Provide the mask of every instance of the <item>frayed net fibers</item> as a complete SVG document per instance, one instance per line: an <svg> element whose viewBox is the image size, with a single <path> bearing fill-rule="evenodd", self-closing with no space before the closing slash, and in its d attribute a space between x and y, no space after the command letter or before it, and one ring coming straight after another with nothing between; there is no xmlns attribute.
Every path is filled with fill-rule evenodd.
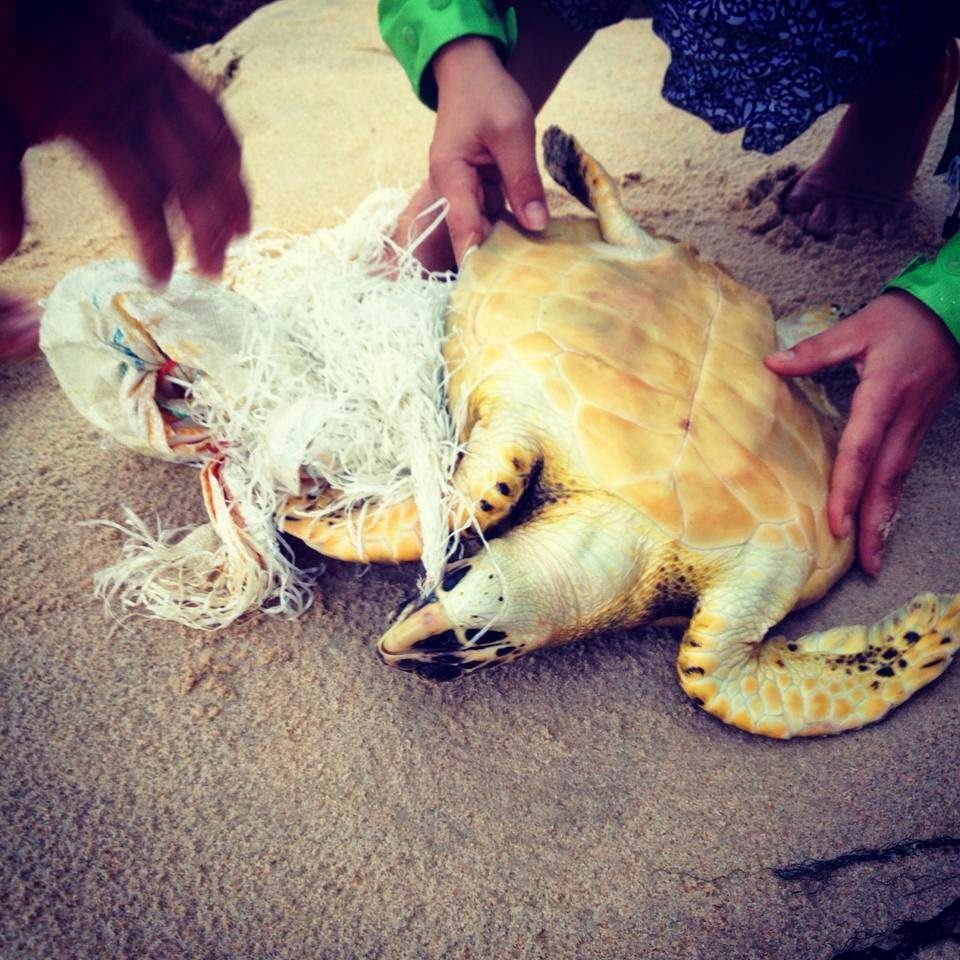
<svg viewBox="0 0 960 960"><path fill-rule="evenodd" d="M323 493L316 502L316 514L345 516L356 532L368 512L414 498L422 543L422 592L435 588L462 530L450 530L449 517L464 507L451 481L463 447L459 444L461 417L446 410L443 356L444 313L453 277L447 274L425 275L410 250L400 249L388 239L409 196L402 189L374 192L342 225L301 236L264 229L232 248L224 283L240 304L248 300L259 309L259 322L247 323L228 378L202 374L180 384L188 392L190 417L213 437L222 456L216 485L203 487L211 523L195 530L151 530L131 512L126 517L127 542L119 563L97 575L98 592L132 612L137 610L207 630L223 627L252 610L296 616L310 605L316 571L297 570L276 531L286 501L310 488ZM198 315L192 337L204 338L204 319ZM444 212L434 209L434 230Z"/></svg>

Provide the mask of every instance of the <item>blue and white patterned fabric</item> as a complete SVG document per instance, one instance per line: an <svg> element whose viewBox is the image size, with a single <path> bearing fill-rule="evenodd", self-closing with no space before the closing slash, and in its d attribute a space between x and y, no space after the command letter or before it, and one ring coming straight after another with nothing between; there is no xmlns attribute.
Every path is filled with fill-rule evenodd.
<svg viewBox="0 0 960 960"><path fill-rule="evenodd" d="M774 2L743 0L654 0L648 5L653 17L653 31L670 47L671 61L665 75L662 94L668 102L703 119L721 134L744 128L743 148L774 154L804 132L819 116L851 98L879 57L903 38L908 16L905 0L781 0ZM549 8L575 29L594 30L639 12L632 0L601 0L592 3L573 0L544 0Z"/></svg>

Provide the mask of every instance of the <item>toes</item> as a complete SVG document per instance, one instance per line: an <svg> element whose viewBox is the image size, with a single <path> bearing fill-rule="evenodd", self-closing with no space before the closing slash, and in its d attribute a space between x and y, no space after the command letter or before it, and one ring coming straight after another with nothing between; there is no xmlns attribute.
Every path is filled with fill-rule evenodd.
<svg viewBox="0 0 960 960"><path fill-rule="evenodd" d="M840 235L856 235L866 232L889 239L895 234L907 205L902 198L866 192L862 193L833 184L820 173L813 171L795 174L786 180L778 195L780 210L791 217L803 231L819 239L828 240Z"/></svg>
<svg viewBox="0 0 960 960"><path fill-rule="evenodd" d="M838 201L836 205L836 233L850 235L866 234L868 236L880 237L884 218L883 211L871 204L857 204Z"/></svg>
<svg viewBox="0 0 960 960"><path fill-rule="evenodd" d="M791 177L787 178L779 194L780 207L782 211L795 217L807 214L816 201L810 195L804 184L803 175L799 172L795 172Z"/></svg>
<svg viewBox="0 0 960 960"><path fill-rule="evenodd" d="M849 235L858 233L872 222L872 217L864 211L859 211L846 204L836 203L833 210L834 222L833 230L834 234L844 234Z"/></svg>
<svg viewBox="0 0 960 960"><path fill-rule="evenodd" d="M759 206L769 199L775 201L782 207L785 197L787 197L801 175L796 165L791 164L786 166L766 171L748 186L743 202L746 207L750 208Z"/></svg>
<svg viewBox="0 0 960 960"><path fill-rule="evenodd" d="M817 203L806 219L803 229L810 234L818 239L831 239L836 233L839 208L835 200L825 199Z"/></svg>

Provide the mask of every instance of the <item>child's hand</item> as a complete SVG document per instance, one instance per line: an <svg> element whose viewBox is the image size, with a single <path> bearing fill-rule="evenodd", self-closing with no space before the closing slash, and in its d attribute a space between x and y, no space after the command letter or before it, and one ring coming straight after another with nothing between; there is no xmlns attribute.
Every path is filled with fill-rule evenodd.
<svg viewBox="0 0 960 960"><path fill-rule="evenodd" d="M833 534L839 537L849 534L858 505L858 540L860 564L869 573L876 575L881 569L885 535L898 506L903 483L916 458L924 434L960 382L960 346L937 315L909 293L893 289L825 332L798 343L791 351L769 355L764 361L771 370L785 376L808 375L848 359L853 361L861 381L854 394L849 420L842 434L830 484L828 515Z"/></svg>
<svg viewBox="0 0 960 960"><path fill-rule="evenodd" d="M436 55L432 64L439 91L436 127L430 151L430 183L437 195L447 198L450 205L447 221L457 263L470 246L481 243L491 228L491 219L502 210L504 193L522 227L541 231L547 224L546 198L536 165L534 111L528 96L502 66L491 44L482 38L469 35L445 45Z"/></svg>
<svg viewBox="0 0 960 960"><path fill-rule="evenodd" d="M240 147L214 97L192 80L142 24L115 0L47 3L22 0L0 17L0 259L10 255L21 241L24 223L20 161L30 145L63 135L76 141L96 160L109 184L124 206L138 239L142 261L155 280L166 281L172 272L174 256L165 213L167 200L177 198L192 235L198 267L207 274L219 274L230 239L249 230L249 201L241 177Z"/></svg>

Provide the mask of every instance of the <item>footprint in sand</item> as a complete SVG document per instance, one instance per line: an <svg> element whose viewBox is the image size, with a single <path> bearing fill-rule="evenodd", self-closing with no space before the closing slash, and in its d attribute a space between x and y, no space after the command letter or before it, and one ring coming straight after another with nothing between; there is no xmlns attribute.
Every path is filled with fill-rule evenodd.
<svg viewBox="0 0 960 960"><path fill-rule="evenodd" d="M781 249L795 248L802 244L805 236L803 230L783 209L783 199L800 174L800 170L794 163L785 166L767 170L749 184L744 195L731 202L731 210L746 212L742 226L753 234L762 235Z"/></svg>
<svg viewBox="0 0 960 960"><path fill-rule="evenodd" d="M905 220L903 214L907 207L906 201L899 204L900 215L889 219L879 214L876 208L865 201L858 207L833 207L829 230L817 230L809 213L790 211L789 199L805 171L793 163L782 167L766 170L747 187L744 196L731 204L731 209L745 211L747 215L743 227L756 235L766 235L781 248L799 246L806 235L821 241L832 241L834 246L847 249L854 246L860 236L881 236L888 240L902 230ZM780 235L786 229L787 237Z"/></svg>

